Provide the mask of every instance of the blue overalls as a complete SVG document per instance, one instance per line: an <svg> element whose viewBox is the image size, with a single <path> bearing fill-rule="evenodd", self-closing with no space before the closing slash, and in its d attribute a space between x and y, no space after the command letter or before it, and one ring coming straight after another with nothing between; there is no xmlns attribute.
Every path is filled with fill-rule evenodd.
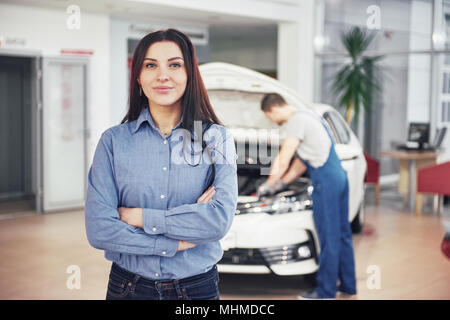
<svg viewBox="0 0 450 320"><path fill-rule="evenodd" d="M321 167L317 168L312 166L306 161L299 157L306 166L314 188L312 195L313 205L313 214L315 226L317 230L320 245L319 266L316 276L317 287L316 289L319 295L324 298L334 298L337 291L337 280L341 280L339 290L348 294L356 294L356 282L354 256L352 238L352 234L348 218L349 210L349 191L347 175L335 151L333 140L328 130L324 125L331 140L331 145L329 155L327 161Z"/></svg>

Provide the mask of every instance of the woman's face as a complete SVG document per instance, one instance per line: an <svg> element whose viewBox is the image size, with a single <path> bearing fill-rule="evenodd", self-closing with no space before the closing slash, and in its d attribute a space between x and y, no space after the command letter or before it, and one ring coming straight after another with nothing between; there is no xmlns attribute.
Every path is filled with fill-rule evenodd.
<svg viewBox="0 0 450 320"><path fill-rule="evenodd" d="M181 99L185 91L187 82L187 75L181 50L175 42L170 41L154 42L148 49L143 64L139 80L143 91L149 101L150 106L181 106Z"/></svg>

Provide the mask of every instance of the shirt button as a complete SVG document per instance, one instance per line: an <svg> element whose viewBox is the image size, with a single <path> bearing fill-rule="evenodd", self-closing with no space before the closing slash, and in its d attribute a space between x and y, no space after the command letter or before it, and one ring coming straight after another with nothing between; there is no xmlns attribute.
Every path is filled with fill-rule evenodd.
<svg viewBox="0 0 450 320"><path fill-rule="evenodd" d="M165 171L167 170L167 167L164 167L162 168L164 172Z"/></svg>
<svg viewBox="0 0 450 320"><path fill-rule="evenodd" d="M166 255L166 251L162 251L162 254L165 255Z"/></svg>
<svg viewBox="0 0 450 320"><path fill-rule="evenodd" d="M167 140L163 140L165 141L162 143L167 144Z"/></svg>
<svg viewBox="0 0 450 320"><path fill-rule="evenodd" d="M160 197L161 199L165 198L165 195L161 195Z"/></svg>
<svg viewBox="0 0 450 320"><path fill-rule="evenodd" d="M156 226L155 228L154 226L152 229L153 232L156 232L157 230Z"/></svg>

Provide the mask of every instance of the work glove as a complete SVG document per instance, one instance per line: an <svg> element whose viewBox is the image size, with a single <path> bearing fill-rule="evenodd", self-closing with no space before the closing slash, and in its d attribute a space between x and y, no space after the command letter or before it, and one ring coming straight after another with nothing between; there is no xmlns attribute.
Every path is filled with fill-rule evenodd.
<svg viewBox="0 0 450 320"><path fill-rule="evenodd" d="M266 196L271 196L282 190L286 188L286 186L280 178L274 185L271 185L267 183L264 183L258 188L257 193L258 198L260 198Z"/></svg>

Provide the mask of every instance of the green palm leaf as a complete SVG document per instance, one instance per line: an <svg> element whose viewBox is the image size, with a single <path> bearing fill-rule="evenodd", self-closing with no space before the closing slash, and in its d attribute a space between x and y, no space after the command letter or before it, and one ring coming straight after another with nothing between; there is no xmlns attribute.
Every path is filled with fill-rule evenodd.
<svg viewBox="0 0 450 320"><path fill-rule="evenodd" d="M358 119L358 115L362 106L367 111L371 110L373 99L373 94L381 91L381 81L378 77L381 72L378 63L384 56L365 56L364 53L370 45L375 36L375 33L369 33L357 27L353 27L349 32L342 34L341 39L343 44L346 49L351 61L343 65L336 74L331 88L333 93L337 99L339 106L346 108L347 116L347 121L350 125L352 119ZM352 117L352 111L355 115Z"/></svg>

